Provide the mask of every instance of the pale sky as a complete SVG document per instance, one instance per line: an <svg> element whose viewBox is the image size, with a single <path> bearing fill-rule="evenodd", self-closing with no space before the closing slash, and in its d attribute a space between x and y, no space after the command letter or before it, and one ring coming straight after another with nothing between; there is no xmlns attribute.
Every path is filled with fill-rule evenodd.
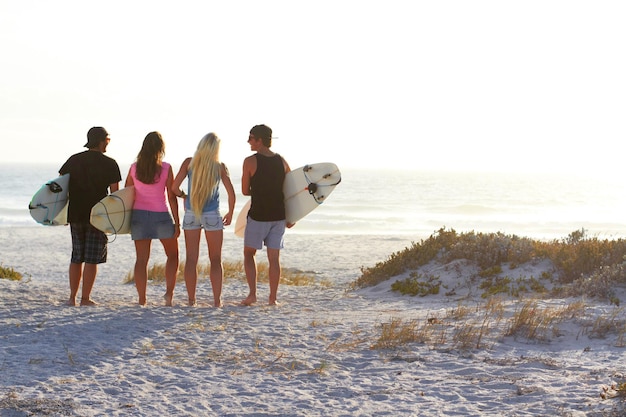
<svg viewBox="0 0 626 417"><path fill-rule="evenodd" d="M330 161L344 167L558 171L620 172L625 157L621 150L626 134L626 1L521 1L315 0L256 1L58 0L0 0L0 112L1 162L49 162L61 164L72 154L81 151L90 126L104 126L112 135L108 155L125 164L133 161L147 132L159 130L167 141L166 159L176 167L193 152L202 135L214 130L222 139L222 161L237 168L250 151L246 141L250 127L263 122L274 129L274 150L282 154L294 168L308 163Z"/></svg>

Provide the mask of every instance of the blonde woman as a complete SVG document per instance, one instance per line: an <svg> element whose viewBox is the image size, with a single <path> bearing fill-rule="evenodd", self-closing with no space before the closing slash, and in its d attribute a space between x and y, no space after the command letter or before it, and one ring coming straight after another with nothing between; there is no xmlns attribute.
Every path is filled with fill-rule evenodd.
<svg viewBox="0 0 626 417"><path fill-rule="evenodd" d="M191 307L196 305L197 266L198 262L201 230L204 229L208 250L210 265L210 277L213 293L215 307L222 307L222 301L221 295L223 280L223 269L221 257L224 227L231 224L236 199L234 190L227 167L219 161L220 139L215 133L209 133L202 138L193 157L185 159L172 184L172 192L176 195L185 199L185 212L182 225L184 231L186 252L186 261L184 271L185 281L188 294L188 302ZM222 217L219 210L219 187L221 181L228 194L228 212ZM187 177L187 193L180 190L181 185Z"/></svg>
<svg viewBox="0 0 626 417"><path fill-rule="evenodd" d="M140 305L145 306L147 302L146 295L148 273L147 269L153 239L159 239L165 251L167 258L165 271L166 281L165 304L171 307L175 285L179 259L178 243L177 239L180 233L179 222L178 203L176 197L171 191L171 187L173 180L173 172L170 164L162 160L165 152L165 145L160 132L150 132L145 138L135 163L131 166L124 186L135 186L135 199L133 205L131 225L131 237L135 244L136 252L136 260L134 270L134 277ZM169 205L169 210L166 200L166 192Z"/></svg>

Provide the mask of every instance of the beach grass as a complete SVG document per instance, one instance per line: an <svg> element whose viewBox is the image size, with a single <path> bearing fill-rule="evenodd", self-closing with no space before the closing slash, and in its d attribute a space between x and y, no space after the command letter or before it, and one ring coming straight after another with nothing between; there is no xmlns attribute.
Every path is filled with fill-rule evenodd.
<svg viewBox="0 0 626 417"><path fill-rule="evenodd" d="M6 279L15 281L19 281L22 280L23 276L20 272L17 271L12 268L3 266L4 265L0 265L0 279Z"/></svg>
<svg viewBox="0 0 626 417"><path fill-rule="evenodd" d="M407 344L420 343L439 349L489 349L504 338L522 339L536 343L547 343L562 335L562 326L574 324L582 329L580 333L592 338L606 338L610 335L615 336L615 346L626 346L626 326L616 289L626 284L626 240L600 240L586 235L584 230L574 232L564 239L546 242L495 233L486 234L471 232L458 234L453 230L440 229L428 239L412 245L370 268L362 268L360 277L349 285L352 290L362 289L390 282L390 290L408 296L430 297L439 295L454 296L459 300L457 306L448 310L443 317L434 316L419 320L412 318L393 318L379 326L372 349L397 351ZM445 282L436 274L419 272L419 268L433 262L448 269L460 268L476 271L453 285ZM553 270L536 275L526 276L512 273L521 265L536 265L547 261ZM589 313L587 301L593 298L614 306L598 314ZM485 301L476 305L471 296L459 297L456 291L462 287ZM555 306L550 300L561 300Z"/></svg>
<svg viewBox="0 0 626 417"><path fill-rule="evenodd" d="M622 309L616 307L613 311L594 317L587 314L587 305L580 301L574 301L563 306L540 306L536 299L528 299L512 304L506 303L504 299L494 297L482 304L474 307L460 306L449 310L444 317L432 317L425 320L401 318L396 317L380 324L374 336L375 342L370 345L370 349L391 351L406 350L409 345L416 343L444 351L455 350L460 351L490 349L507 337L534 343L549 343L562 335L561 324L573 323L581 329L580 334L592 339L605 339L614 334L616 342L614 346L625 347L623 343L626 338L626 321L617 317L623 317ZM506 315L507 308L513 306L513 314Z"/></svg>
<svg viewBox="0 0 626 417"><path fill-rule="evenodd" d="M314 285L325 286L331 286L330 281L317 278L313 272L307 272L289 268L281 268L281 285L304 286L310 286ZM223 261L223 274L225 283L230 279L246 280L243 262L239 261ZM153 283L160 284L165 282L165 263L155 263L148 268L148 280ZM258 282L267 283L269 280L268 274L269 266L267 263L257 263L258 278ZM198 281L208 280L210 273L210 263L198 264ZM178 270L177 281L184 281L184 274L185 262L180 262ZM134 283L134 275L132 271L126 274L123 282L126 284Z"/></svg>
<svg viewBox="0 0 626 417"><path fill-rule="evenodd" d="M443 265L460 259L475 264L479 271L471 279L478 282L484 298L500 294L519 296L526 294L539 294L546 297L570 297L583 295L609 301L619 306L620 300L615 296L614 285L626 284L626 239L606 240L586 236L584 229L573 232L567 238L547 242L500 233L482 233L470 232L460 233L442 228L427 239L394 253L386 260L368 268L361 268L361 275L351 285L351 290L374 286L393 277L411 271L410 276L395 283L393 289L399 293L424 296L437 293L440 286L436 276L418 276L414 270L435 260ZM530 262L537 263L548 259L554 266L554 272L524 279L514 279L506 275L506 270L511 270L522 264Z"/></svg>

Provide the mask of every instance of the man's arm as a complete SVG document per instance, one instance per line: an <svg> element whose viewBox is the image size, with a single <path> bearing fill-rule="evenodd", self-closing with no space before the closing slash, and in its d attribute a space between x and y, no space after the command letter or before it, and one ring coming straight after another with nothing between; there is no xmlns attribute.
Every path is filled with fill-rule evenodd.
<svg viewBox="0 0 626 417"><path fill-rule="evenodd" d="M242 175L242 194L246 196L251 196L251 178L254 174L256 170L256 159L253 155L245 159L243 164Z"/></svg>

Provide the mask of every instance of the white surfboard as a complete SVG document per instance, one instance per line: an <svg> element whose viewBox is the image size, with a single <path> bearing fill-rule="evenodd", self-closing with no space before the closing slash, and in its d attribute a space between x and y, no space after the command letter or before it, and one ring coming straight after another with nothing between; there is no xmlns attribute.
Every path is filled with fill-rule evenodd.
<svg viewBox="0 0 626 417"><path fill-rule="evenodd" d="M67 224L67 210L69 182L70 174L65 174L47 182L34 194L29 205L29 211L34 220L43 225L55 226Z"/></svg>
<svg viewBox="0 0 626 417"><path fill-rule="evenodd" d="M93 206L91 212L90 221L93 226L105 233L112 234L126 234L130 233L131 227L131 219L132 211L135 195L135 188L131 186L119 190L105 197Z"/></svg>
<svg viewBox="0 0 626 417"><path fill-rule="evenodd" d="M333 163L316 163L307 165L291 171L286 174L283 189L287 223L295 223L302 219L325 201L330 194L341 181L341 174L337 166ZM239 214L235 226L235 234L240 237L243 237L247 220L247 216L250 206L250 201L248 201Z"/></svg>
<svg viewBox="0 0 626 417"><path fill-rule="evenodd" d="M248 200L239 213L236 220L234 232L236 236L240 237L244 237L245 227L247 223L247 216L251 205L251 201L249 198Z"/></svg>
<svg viewBox="0 0 626 417"><path fill-rule="evenodd" d="M333 163L314 163L291 171L286 175L283 187L283 191L285 198L286 220L289 223L295 223L307 215L316 208L323 203L330 194L341 181L341 174L337 166Z"/></svg>

